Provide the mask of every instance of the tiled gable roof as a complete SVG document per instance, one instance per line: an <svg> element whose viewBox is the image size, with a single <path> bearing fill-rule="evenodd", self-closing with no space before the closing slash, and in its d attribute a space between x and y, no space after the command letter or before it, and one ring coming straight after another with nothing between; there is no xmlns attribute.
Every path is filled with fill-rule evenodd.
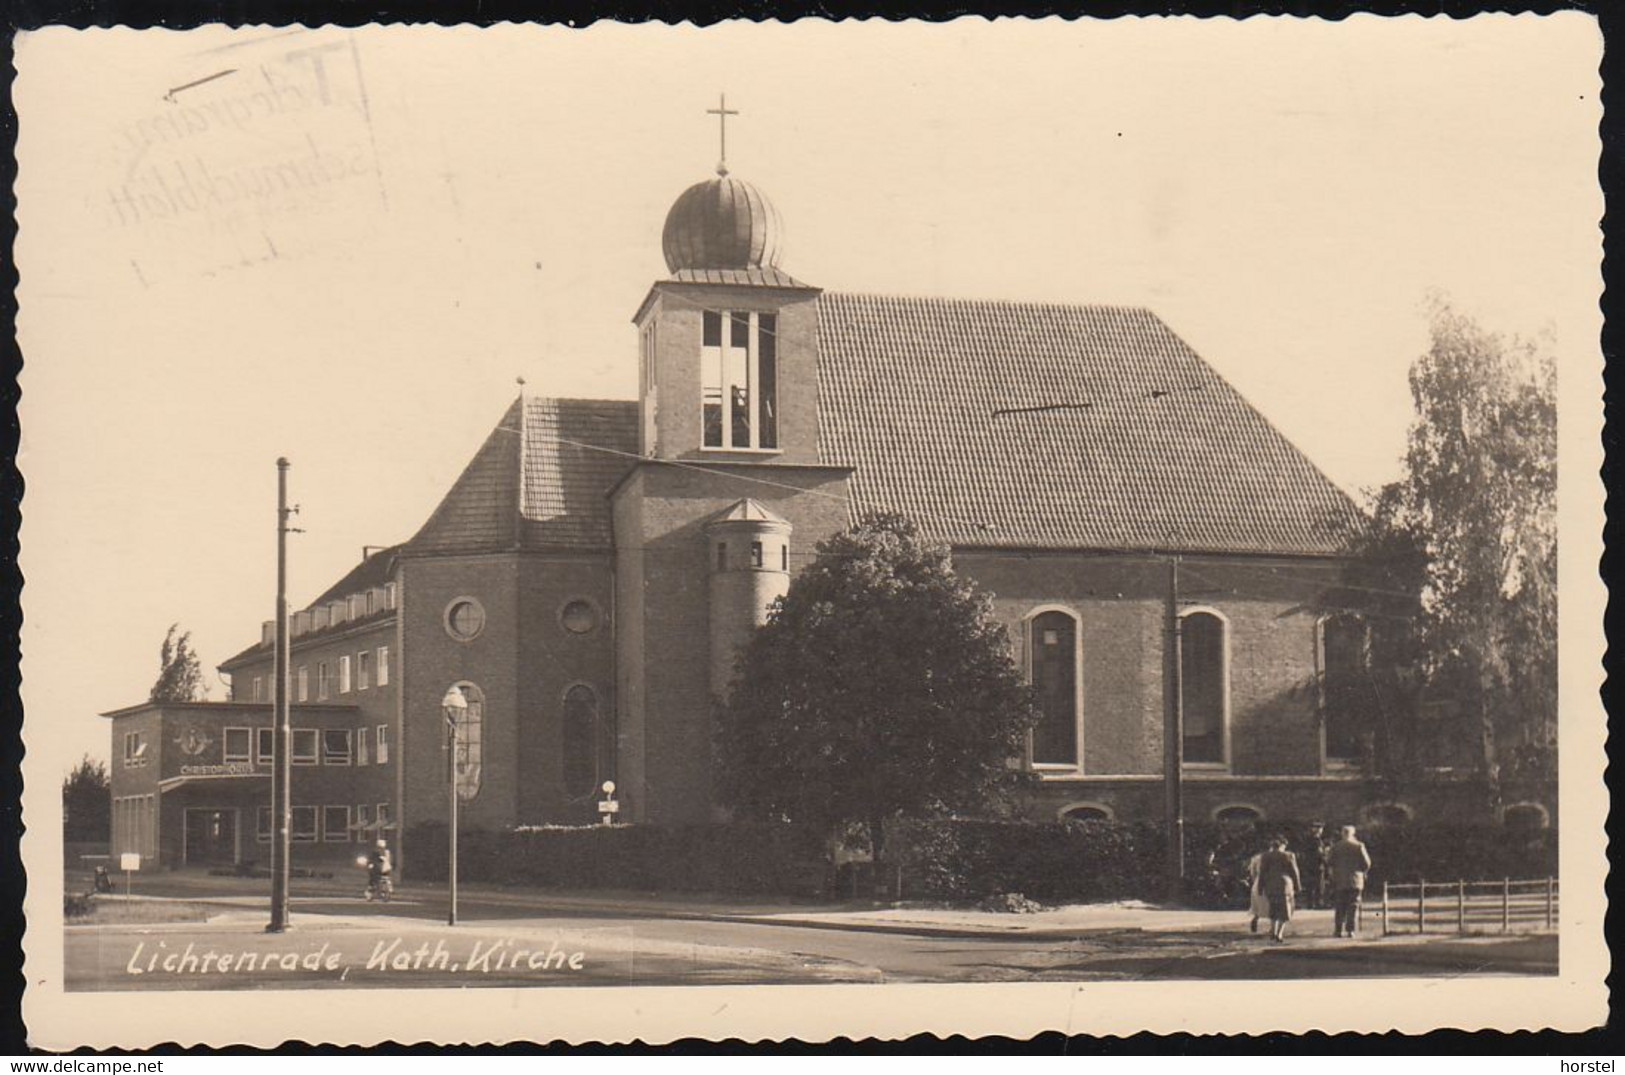
<svg viewBox="0 0 1625 1075"><path fill-rule="evenodd" d="M637 450L636 405L633 401L615 401L534 398L515 401L429 519L407 546L411 553L458 553L523 548L608 549L611 542L608 490L623 476Z"/></svg>
<svg viewBox="0 0 1625 1075"><path fill-rule="evenodd" d="M819 302L820 451L824 462L852 466L853 516L882 507L910 514L932 537L974 546L1141 549L1173 545L1217 551L1327 554L1341 551L1340 529L1357 516L1352 502L1156 316L1139 308L885 297L825 292Z"/></svg>
<svg viewBox="0 0 1625 1075"><path fill-rule="evenodd" d="M382 587L393 579L401 545L395 545L380 549L370 554L339 580L323 592L307 607L311 607L366 591L375 587Z"/></svg>
<svg viewBox="0 0 1625 1075"><path fill-rule="evenodd" d="M516 399L418 533L406 546L411 554L485 551L515 547L518 540L518 493L520 468L521 401Z"/></svg>
<svg viewBox="0 0 1625 1075"><path fill-rule="evenodd" d="M523 542L526 547L610 548L612 539L608 492L630 468L638 449L637 406L633 401L557 399L527 400L520 497Z"/></svg>

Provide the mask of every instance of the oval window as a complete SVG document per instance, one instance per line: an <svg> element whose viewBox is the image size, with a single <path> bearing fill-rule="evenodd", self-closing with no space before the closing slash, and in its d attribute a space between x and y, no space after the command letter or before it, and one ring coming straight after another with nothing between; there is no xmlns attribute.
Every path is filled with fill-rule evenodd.
<svg viewBox="0 0 1625 1075"><path fill-rule="evenodd" d="M560 612L561 621L566 630L574 634L586 634L596 629L599 619L597 609L587 600L574 600L567 603Z"/></svg>
<svg viewBox="0 0 1625 1075"><path fill-rule="evenodd" d="M473 598L458 598L449 605L446 614L446 626L449 634L461 641L468 641L479 635L483 628L485 620L485 614L482 606Z"/></svg>

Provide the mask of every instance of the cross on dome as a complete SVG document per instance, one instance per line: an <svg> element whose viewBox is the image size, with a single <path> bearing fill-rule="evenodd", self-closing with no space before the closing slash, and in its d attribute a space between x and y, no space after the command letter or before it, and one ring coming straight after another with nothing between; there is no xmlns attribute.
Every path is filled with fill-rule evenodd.
<svg viewBox="0 0 1625 1075"><path fill-rule="evenodd" d="M725 176L729 173L726 164L726 120L729 115L739 115L739 111L727 109L725 93L719 93L719 104L718 108L707 110L707 114L718 116L720 129L720 156L716 171L719 176Z"/></svg>

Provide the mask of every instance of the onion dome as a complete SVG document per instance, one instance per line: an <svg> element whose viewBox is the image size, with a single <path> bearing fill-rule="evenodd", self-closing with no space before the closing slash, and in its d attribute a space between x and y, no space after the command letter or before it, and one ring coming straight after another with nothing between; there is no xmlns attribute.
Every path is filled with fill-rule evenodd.
<svg viewBox="0 0 1625 1075"><path fill-rule="evenodd" d="M670 209L664 227L662 245L668 269L675 274L685 270L742 270L776 268L782 245L782 225L776 209L753 185L731 177L721 168L717 177L695 184L682 193Z"/></svg>

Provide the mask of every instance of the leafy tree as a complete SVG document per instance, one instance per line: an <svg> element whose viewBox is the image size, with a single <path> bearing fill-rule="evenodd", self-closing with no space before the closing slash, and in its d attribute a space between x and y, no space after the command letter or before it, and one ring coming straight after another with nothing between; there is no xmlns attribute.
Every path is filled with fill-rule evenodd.
<svg viewBox="0 0 1625 1075"><path fill-rule="evenodd" d="M989 599L954 573L947 548L929 542L903 517L881 515L819 544L815 560L797 577L771 617L746 646L719 721L719 791L722 801L746 818L790 820L820 826L833 834L855 824L866 826L877 861L882 857L884 823L891 818L999 810L1027 777L1011 760L1020 757L1035 715L1029 692L1011 656L1006 630L992 617Z"/></svg>
<svg viewBox="0 0 1625 1075"><path fill-rule="evenodd" d="M149 702L183 702L202 701L208 694L198 657L191 647L190 631L180 632L178 624L171 624L161 648L160 661L160 673L149 694Z"/></svg>
<svg viewBox="0 0 1625 1075"><path fill-rule="evenodd" d="M104 841L110 838L111 801L109 776L105 763L96 761L85 755L63 780L62 791L65 841Z"/></svg>
<svg viewBox="0 0 1625 1075"><path fill-rule="evenodd" d="M1349 592L1362 594L1376 614L1372 659L1376 675L1378 739L1389 739L1387 757L1397 764L1412 756L1394 725L1409 725L1423 694L1453 699L1477 739L1475 752L1494 790L1504 778L1554 776L1557 709L1557 582L1555 361L1537 344L1488 332L1441 301L1434 303L1431 347L1411 366L1410 385L1416 412L1409 435L1404 478L1381 489L1351 573Z"/></svg>

